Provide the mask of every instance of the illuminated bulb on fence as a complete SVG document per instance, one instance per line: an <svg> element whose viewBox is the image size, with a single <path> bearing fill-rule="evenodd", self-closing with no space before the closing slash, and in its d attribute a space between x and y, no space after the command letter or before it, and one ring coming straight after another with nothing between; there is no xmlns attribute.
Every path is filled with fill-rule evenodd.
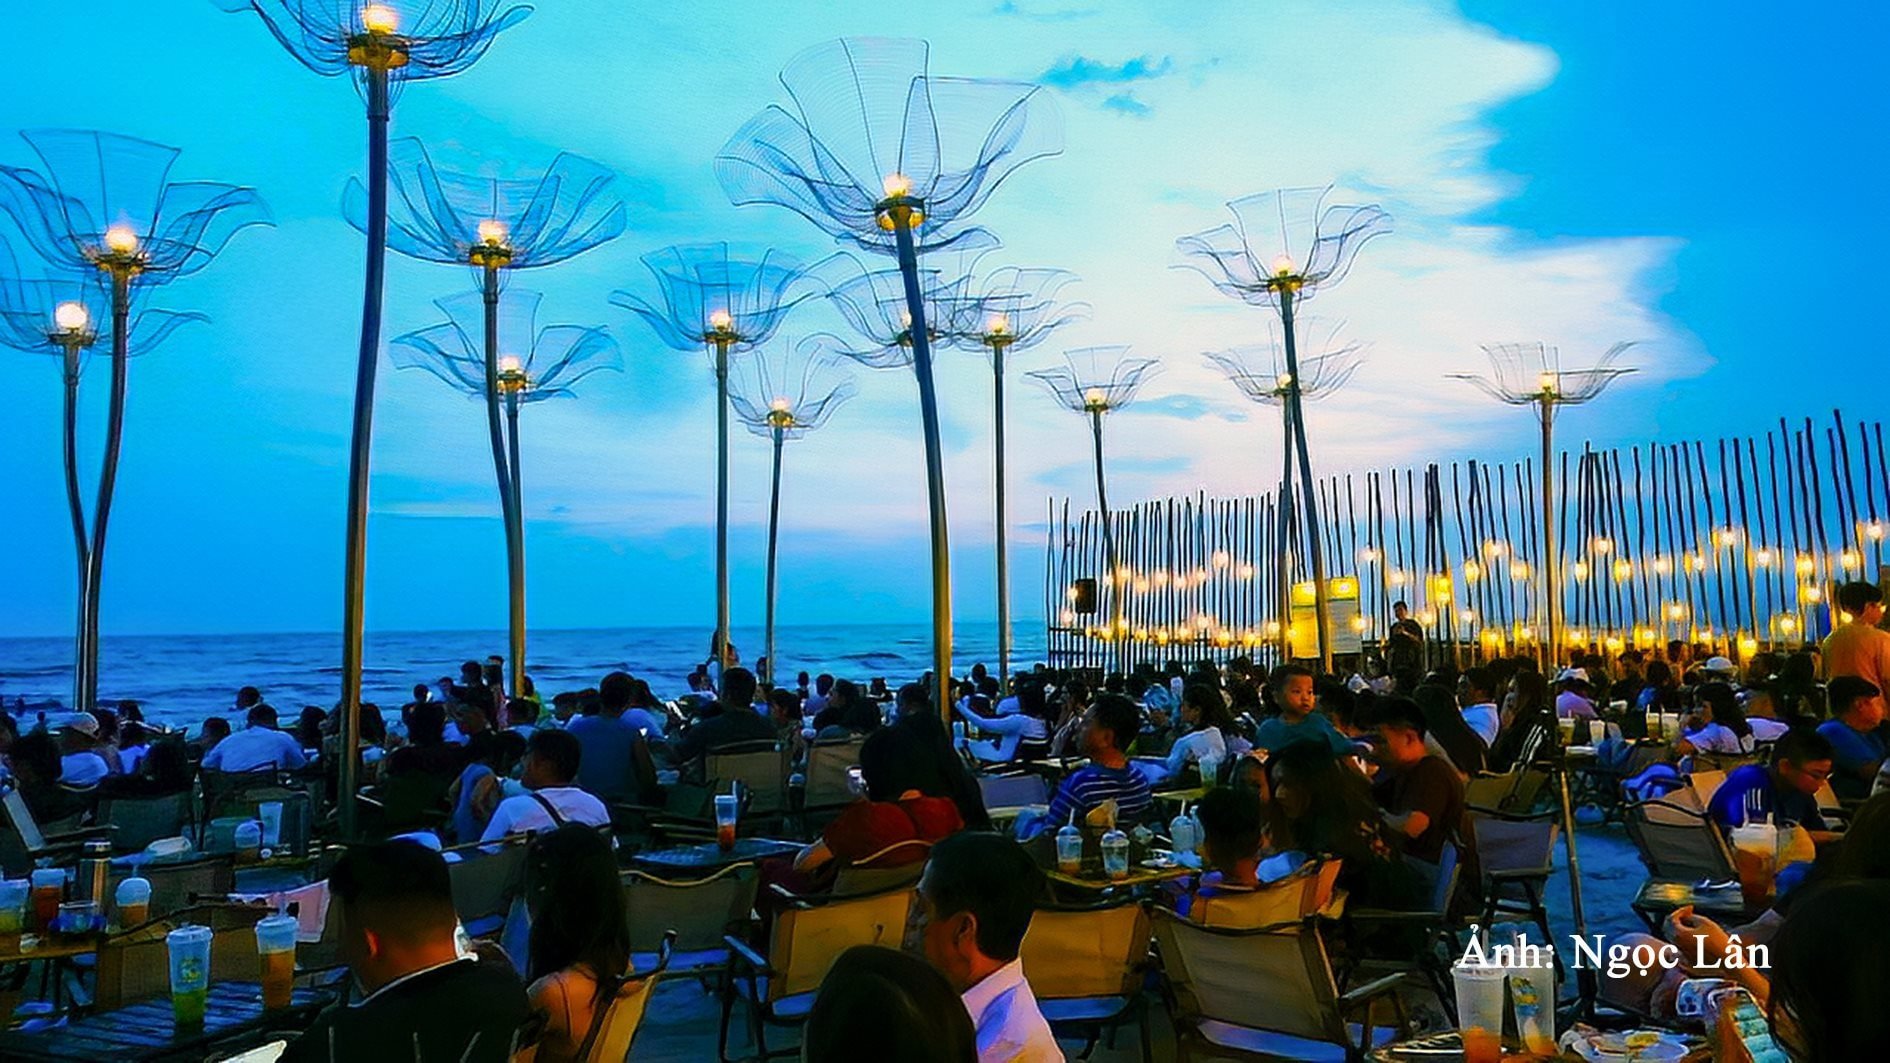
<svg viewBox="0 0 1890 1063"><path fill-rule="evenodd" d="M1657 555L1653 562L1653 568L1656 573L1663 575L1668 574L1671 570L1671 564L1669 559Z"/></svg>
<svg viewBox="0 0 1890 1063"><path fill-rule="evenodd" d="M1585 580L1589 574L1589 567L1586 562L1578 561L1571 566L1571 574L1574 579L1578 581Z"/></svg>
<svg viewBox="0 0 1890 1063"><path fill-rule="evenodd" d="M1403 586L1407 581L1407 575L1401 570L1393 569L1389 576L1389 583L1393 586Z"/></svg>
<svg viewBox="0 0 1890 1063"><path fill-rule="evenodd" d="M1798 575L1803 576L1811 575L1815 570L1815 562L1810 556L1800 555L1795 559L1795 570Z"/></svg>
<svg viewBox="0 0 1890 1063"><path fill-rule="evenodd" d="M1419 615L1420 623L1426 626L1430 626L1436 624L1436 614L1430 610L1426 610Z"/></svg>
<svg viewBox="0 0 1890 1063"><path fill-rule="evenodd" d="M1859 565L1860 559L1859 555L1856 551L1850 550L1844 550L1840 556L1840 562L1843 567L1847 569L1855 568Z"/></svg>
<svg viewBox="0 0 1890 1063"><path fill-rule="evenodd" d="M1526 563L1521 561L1514 561L1510 567L1510 574L1513 579L1521 580L1528 578L1530 569Z"/></svg>
<svg viewBox="0 0 1890 1063"><path fill-rule="evenodd" d="M362 10L361 21L364 29L372 33L390 34L396 32L399 26L399 15L391 6L383 4L369 4Z"/></svg>
<svg viewBox="0 0 1890 1063"><path fill-rule="evenodd" d="M1230 563L1230 555L1224 551L1217 551L1212 557L1213 566L1217 569L1225 569Z"/></svg>
<svg viewBox="0 0 1890 1063"><path fill-rule="evenodd" d="M1864 532L1866 537L1874 541L1881 540L1884 536L1884 528L1881 523L1873 521L1864 527Z"/></svg>
<svg viewBox="0 0 1890 1063"><path fill-rule="evenodd" d="M1366 622L1364 616L1354 616L1351 620L1351 625L1354 631L1364 632L1366 626Z"/></svg>
<svg viewBox="0 0 1890 1063"><path fill-rule="evenodd" d="M1507 550L1506 544L1492 540L1485 543L1484 547L1484 551L1486 555L1493 558L1503 556Z"/></svg>
<svg viewBox="0 0 1890 1063"><path fill-rule="evenodd" d="M1738 648L1741 656L1749 658L1758 652L1759 642L1754 638L1743 636L1738 641Z"/></svg>
<svg viewBox="0 0 1890 1063"><path fill-rule="evenodd" d="M1613 566L1613 576L1618 581L1627 581L1632 575L1632 563L1625 559L1618 559Z"/></svg>
<svg viewBox="0 0 1890 1063"><path fill-rule="evenodd" d="M1137 594L1148 594L1152 585L1146 579L1137 579L1133 585L1133 591Z"/></svg>
<svg viewBox="0 0 1890 1063"><path fill-rule="evenodd" d="M1061 622L1066 625L1073 623L1076 619L1076 615L1073 610L1064 609L1060 614Z"/></svg>
<svg viewBox="0 0 1890 1063"><path fill-rule="evenodd" d="M1599 537L1594 539L1591 545L1592 551L1596 554L1604 555L1609 553L1613 547L1612 540L1604 537Z"/></svg>
<svg viewBox="0 0 1890 1063"><path fill-rule="evenodd" d="M1277 636L1280 631L1280 625L1278 621L1267 621L1264 626L1265 633L1270 636Z"/></svg>
<svg viewBox="0 0 1890 1063"><path fill-rule="evenodd" d="M1794 618L1787 616L1778 619L1778 627L1782 632L1789 633L1796 629L1796 622Z"/></svg>
<svg viewBox="0 0 1890 1063"><path fill-rule="evenodd" d="M1243 580L1248 580L1253 578L1256 574L1256 570L1254 566L1250 564L1242 564L1237 571L1238 577Z"/></svg>
<svg viewBox="0 0 1890 1063"><path fill-rule="evenodd" d="M1821 601L1823 597L1821 588L1811 585L1807 585L1801 588L1800 596L1802 601L1810 603L1815 603Z"/></svg>
<svg viewBox="0 0 1890 1063"><path fill-rule="evenodd" d="M1772 551L1765 549L1760 549L1754 553L1754 564L1759 567L1770 567L1774 558Z"/></svg>
<svg viewBox="0 0 1890 1063"><path fill-rule="evenodd" d="M1699 555L1692 555L1687 558L1687 567L1695 572L1699 572L1704 570L1706 566L1706 559Z"/></svg>
<svg viewBox="0 0 1890 1063"><path fill-rule="evenodd" d="M82 303L75 301L68 301L57 304L54 311L54 323L60 330L71 333L83 332L89 326L89 313Z"/></svg>
<svg viewBox="0 0 1890 1063"><path fill-rule="evenodd" d="M1479 563L1474 560L1466 560L1462 566L1462 571L1466 582L1476 582L1481 575L1481 567Z"/></svg>
<svg viewBox="0 0 1890 1063"><path fill-rule="evenodd" d="M1675 603L1668 606L1667 613L1670 620L1677 621L1683 619L1685 615L1685 607L1681 604Z"/></svg>
<svg viewBox="0 0 1890 1063"><path fill-rule="evenodd" d="M1378 551L1370 547L1361 548L1360 555L1361 562L1371 563L1378 560Z"/></svg>
<svg viewBox="0 0 1890 1063"><path fill-rule="evenodd" d="M136 251L139 245L138 235L129 224L120 223L109 226L104 235L104 243L110 251L121 254L128 254Z"/></svg>

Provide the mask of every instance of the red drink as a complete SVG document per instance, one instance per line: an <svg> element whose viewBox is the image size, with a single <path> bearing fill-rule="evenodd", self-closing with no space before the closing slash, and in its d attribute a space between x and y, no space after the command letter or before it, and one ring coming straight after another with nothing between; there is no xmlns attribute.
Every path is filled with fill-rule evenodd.
<svg viewBox="0 0 1890 1063"><path fill-rule="evenodd" d="M56 886L37 886L32 891L32 904L35 920L42 929L51 929L57 918L63 898L63 890Z"/></svg>
<svg viewBox="0 0 1890 1063"><path fill-rule="evenodd" d="M1500 1063L1502 1055L1500 1034L1481 1027L1470 1027L1462 1031L1463 1055L1465 1063Z"/></svg>
<svg viewBox="0 0 1890 1063"><path fill-rule="evenodd" d="M717 843L720 848L726 851L734 849L736 838L736 826L732 823L718 823L716 835Z"/></svg>

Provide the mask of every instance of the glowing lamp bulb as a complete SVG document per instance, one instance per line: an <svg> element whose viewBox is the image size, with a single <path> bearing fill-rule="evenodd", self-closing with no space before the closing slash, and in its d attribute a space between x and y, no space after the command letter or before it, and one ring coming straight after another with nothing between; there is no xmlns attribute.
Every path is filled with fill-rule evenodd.
<svg viewBox="0 0 1890 1063"><path fill-rule="evenodd" d="M1593 552L1597 554L1607 554L1612 550L1613 544L1611 540L1604 537L1594 539L1592 546Z"/></svg>
<svg viewBox="0 0 1890 1063"><path fill-rule="evenodd" d="M779 413L785 413L789 412L791 405L790 401L786 398L775 398L770 406L772 410Z"/></svg>
<svg viewBox="0 0 1890 1063"><path fill-rule="evenodd" d="M1545 392L1555 392L1557 384L1557 374L1550 372L1543 372L1539 377L1539 387Z"/></svg>
<svg viewBox="0 0 1890 1063"><path fill-rule="evenodd" d="M495 219L487 219L479 222L477 226L477 236L480 243L489 246L497 247L505 245L509 237L509 226L503 221Z"/></svg>
<svg viewBox="0 0 1890 1063"><path fill-rule="evenodd" d="M399 14L392 6L384 4L369 4L361 11L361 22L364 29L370 33L387 34L395 33L399 27Z"/></svg>
<svg viewBox="0 0 1890 1063"><path fill-rule="evenodd" d="M1682 619L1685 614L1685 607L1679 604L1673 604L1668 607L1668 615L1670 619L1676 621Z"/></svg>
<svg viewBox="0 0 1890 1063"><path fill-rule="evenodd" d="M84 331L89 326L89 313L82 303L75 301L60 302L56 307L53 314L55 325L64 332L75 333Z"/></svg>
<svg viewBox="0 0 1890 1063"><path fill-rule="evenodd" d="M1084 396L1086 404L1093 406L1099 406L1104 404L1105 398L1104 392L1098 388L1091 388L1086 391Z"/></svg>
<svg viewBox="0 0 1890 1063"><path fill-rule="evenodd" d="M1865 533L1868 538L1874 541L1881 540L1884 536L1884 526L1879 522L1871 522L1865 526Z"/></svg>
<svg viewBox="0 0 1890 1063"><path fill-rule="evenodd" d="M1286 277L1291 276L1297 272L1297 267L1295 262L1289 254L1282 253L1274 258L1272 265L1275 276L1280 277Z"/></svg>
<svg viewBox="0 0 1890 1063"><path fill-rule="evenodd" d="M522 372L522 361L516 356L506 355L498 358L497 367L499 373L505 375L515 375Z"/></svg>
<svg viewBox="0 0 1890 1063"><path fill-rule="evenodd" d="M717 330L728 330L732 325L732 316L727 310L717 310L711 313L709 320L711 327Z"/></svg>
<svg viewBox="0 0 1890 1063"><path fill-rule="evenodd" d="M1008 320L1002 315L993 315L988 323L988 333L993 336L1003 336L1009 333Z"/></svg>
<svg viewBox="0 0 1890 1063"><path fill-rule="evenodd" d="M1772 563L1773 559L1773 555L1771 551L1766 549L1761 549L1754 554L1754 564L1760 567L1769 567Z"/></svg>
<svg viewBox="0 0 1890 1063"><path fill-rule="evenodd" d="M139 245L138 235L129 224L119 223L109 227L104 234L105 245L110 251L121 254L128 254L136 251Z"/></svg>
<svg viewBox="0 0 1890 1063"><path fill-rule="evenodd" d="M911 188L911 180L902 173L895 172L886 176L883 182L883 189L887 198L899 198L909 195Z"/></svg>
<svg viewBox="0 0 1890 1063"><path fill-rule="evenodd" d="M1277 387L1283 391L1292 387L1294 379L1291 373L1282 373L1276 378Z"/></svg>
<svg viewBox="0 0 1890 1063"><path fill-rule="evenodd" d="M1845 550L1840 555L1840 562L1843 567L1848 569L1857 567L1860 561L1859 553L1851 550Z"/></svg>

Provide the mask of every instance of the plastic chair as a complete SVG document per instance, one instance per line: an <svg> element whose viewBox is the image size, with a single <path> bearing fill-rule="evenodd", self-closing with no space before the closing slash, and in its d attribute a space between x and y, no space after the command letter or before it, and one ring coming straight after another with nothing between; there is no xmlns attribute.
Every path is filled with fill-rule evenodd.
<svg viewBox="0 0 1890 1063"><path fill-rule="evenodd" d="M1153 1059L1143 984L1150 957L1150 918L1140 904L1132 900L1099 906L1039 908L1033 915L1019 953L1031 990L1052 1030L1060 1037L1082 1037L1086 1045L1077 1058L1087 1059L1104 1033L1132 1020L1138 1025L1142 1060Z"/></svg>
<svg viewBox="0 0 1890 1063"><path fill-rule="evenodd" d="M1692 883L1704 880L1717 882L1738 881L1738 876L1727 841L1717 825L1703 812L1664 799L1630 804L1623 810L1623 822L1652 878Z"/></svg>
<svg viewBox="0 0 1890 1063"><path fill-rule="evenodd" d="M1352 976L1365 966L1421 976L1432 990L1447 1013L1455 1020L1455 994L1447 973L1456 949L1450 912L1460 875L1460 856L1455 842L1443 845L1437 865L1411 860L1431 885L1423 907L1410 910L1350 907L1341 918L1347 938L1347 966L1341 984L1349 985Z"/></svg>
<svg viewBox="0 0 1890 1063"><path fill-rule="evenodd" d="M668 968L672 974L695 974L726 970L731 954L725 939L731 935L745 937L745 929L752 920L760 879L758 868L752 864L731 865L706 878L688 881L667 880L638 870L624 871L622 877L630 933L633 964L655 957L665 939L670 941L675 951Z"/></svg>
<svg viewBox="0 0 1890 1063"><path fill-rule="evenodd" d="M727 1042L735 995L742 995L748 1011L750 1033L760 1059L794 1053L795 1049L769 1050L764 1039L766 1026L797 1026L805 1021L819 985L836 958L847 949L861 944L899 948L917 896L913 890L901 889L865 895L798 896L776 885L773 890L786 904L775 916L765 957L734 936L725 939L732 952L729 974L734 991L725 996L718 1052L721 1060L728 1061Z"/></svg>
<svg viewBox="0 0 1890 1063"><path fill-rule="evenodd" d="M513 901L521 892L526 861L528 835L517 835L496 842L452 847L444 851L462 857L448 864L455 911L467 934L474 938L488 937L501 932Z"/></svg>
<svg viewBox="0 0 1890 1063"><path fill-rule="evenodd" d="M1240 929L1251 929L1298 921L1313 915L1326 913L1334 903L1336 881L1343 864L1337 859L1312 860L1286 877L1250 891L1227 890L1191 897L1188 914L1190 920L1207 926Z"/></svg>
<svg viewBox="0 0 1890 1063"><path fill-rule="evenodd" d="M1161 909L1154 912L1154 931L1161 958L1168 1006L1177 1036L1177 1058L1186 1061L1199 1049L1211 1056L1261 1060L1363 1060L1369 1049L1396 1036L1406 1020L1396 990L1402 975L1388 975L1341 994L1336 984L1321 934L1311 921L1250 929L1204 927ZM1388 997L1397 1017L1397 1027L1378 1027L1371 1019L1371 1004Z"/></svg>
<svg viewBox="0 0 1890 1063"><path fill-rule="evenodd" d="M917 886L933 843L913 838L888 846L856 862L839 868L832 889L833 893L843 895L874 893L896 888Z"/></svg>

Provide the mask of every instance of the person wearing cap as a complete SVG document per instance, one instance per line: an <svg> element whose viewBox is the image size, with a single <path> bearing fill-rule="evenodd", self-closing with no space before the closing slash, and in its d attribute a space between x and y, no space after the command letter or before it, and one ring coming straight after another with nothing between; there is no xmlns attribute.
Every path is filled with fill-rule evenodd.
<svg viewBox="0 0 1890 1063"><path fill-rule="evenodd" d="M265 703L256 705L248 711L246 728L227 737L206 752L202 761L204 770L240 773L272 767L288 770L300 769L308 762L299 743L291 736L277 729L277 714L274 708Z"/></svg>
<svg viewBox="0 0 1890 1063"><path fill-rule="evenodd" d="M1702 670L1707 674L1710 679L1724 682L1730 685L1737 682L1738 674L1738 668L1728 657L1715 655L1707 659L1702 666Z"/></svg>
<svg viewBox="0 0 1890 1063"><path fill-rule="evenodd" d="M109 765L103 756L97 752L99 727L98 719L89 713L79 712L70 714L62 720L58 728L62 755L59 782L65 786L81 787L95 785L111 773Z"/></svg>
<svg viewBox="0 0 1890 1063"><path fill-rule="evenodd" d="M1559 718L1593 720L1598 716L1594 703L1587 695L1590 688L1589 676L1585 668L1574 667L1563 670L1557 677L1556 681L1559 692L1556 701L1556 713Z"/></svg>

